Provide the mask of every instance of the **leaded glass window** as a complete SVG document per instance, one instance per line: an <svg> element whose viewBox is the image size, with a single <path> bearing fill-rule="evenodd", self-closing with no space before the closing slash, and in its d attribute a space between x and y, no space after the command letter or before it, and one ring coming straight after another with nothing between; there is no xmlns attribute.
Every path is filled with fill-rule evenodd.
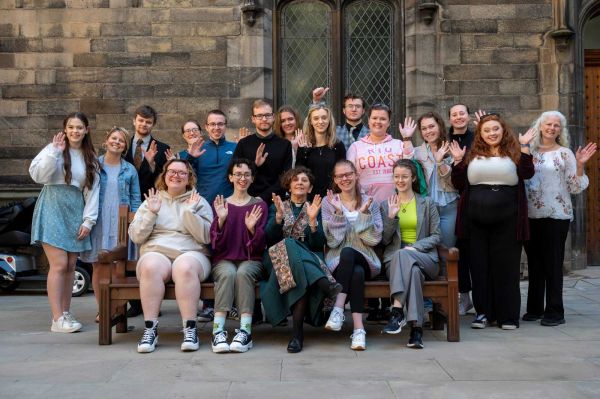
<svg viewBox="0 0 600 399"><path fill-rule="evenodd" d="M316 84L330 86L332 82L331 47L331 14L330 9L327 5L320 1L303 0L289 3L282 8L280 22L280 35L279 42L282 60L281 67L281 103L291 105L302 113L310 101L310 93Z"/></svg>

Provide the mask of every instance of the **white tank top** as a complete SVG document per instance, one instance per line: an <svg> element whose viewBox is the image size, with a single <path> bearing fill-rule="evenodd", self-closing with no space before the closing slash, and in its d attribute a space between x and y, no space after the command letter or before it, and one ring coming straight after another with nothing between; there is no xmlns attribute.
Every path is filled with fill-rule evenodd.
<svg viewBox="0 0 600 399"><path fill-rule="evenodd" d="M467 173L468 175L469 184L474 185L482 184L489 185L501 185L516 186L518 183L518 177L515 163L509 157L481 157L473 159L469 164Z"/></svg>

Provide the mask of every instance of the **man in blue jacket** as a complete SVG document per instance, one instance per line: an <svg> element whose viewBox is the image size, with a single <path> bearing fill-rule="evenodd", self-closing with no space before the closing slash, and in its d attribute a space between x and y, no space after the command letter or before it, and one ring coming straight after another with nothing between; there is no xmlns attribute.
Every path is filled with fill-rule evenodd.
<svg viewBox="0 0 600 399"><path fill-rule="evenodd" d="M227 197L231 195L233 190L227 175L227 168L233 156L236 144L225 139L225 134L227 127L227 119L225 114L219 110L210 110L206 118L205 128L208 134L208 140L201 139L180 153L180 159L186 159L190 162L196 173L197 179L197 183L196 187L199 194L206 199L208 203L212 205L216 196L221 195Z"/></svg>

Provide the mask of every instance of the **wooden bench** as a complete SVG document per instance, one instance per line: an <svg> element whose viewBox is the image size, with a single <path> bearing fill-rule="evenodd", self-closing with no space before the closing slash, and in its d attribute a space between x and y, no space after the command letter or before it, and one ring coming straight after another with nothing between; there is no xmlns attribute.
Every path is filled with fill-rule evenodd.
<svg viewBox="0 0 600 399"><path fill-rule="evenodd" d="M128 225L133 219L134 213L128 212L127 206L121 206L119 212L119 240L117 248L109 252L104 252L99 255L99 261L95 266L94 273L98 273L100 284L99 300L100 304L99 315L99 345L108 345L112 344L112 327L116 325L116 332L123 333L128 331L126 312L128 300L140 299L139 284L136 278L125 275L127 271L135 271L136 261L127 261ZM432 326L434 330L442 330L445 323L447 327L447 341L452 342L458 342L460 338L459 329L458 304L458 251L455 247L448 250L440 250L440 254L446 255L447 260L446 273L433 281L426 281L424 285L424 296L431 298L434 303L432 319ZM366 283L365 298L385 298L390 296L388 281L370 281ZM201 283L201 299L214 299L214 283ZM166 285L165 299L175 299L175 291L173 283Z"/></svg>

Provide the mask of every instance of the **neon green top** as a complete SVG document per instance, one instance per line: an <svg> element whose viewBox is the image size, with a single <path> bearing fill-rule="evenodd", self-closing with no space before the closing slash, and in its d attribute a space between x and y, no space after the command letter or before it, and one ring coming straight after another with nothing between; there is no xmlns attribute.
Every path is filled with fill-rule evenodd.
<svg viewBox="0 0 600 399"><path fill-rule="evenodd" d="M401 232L402 242L406 244L413 244L417 239L417 217L416 200L414 197L411 201L403 205L401 204L398 214L399 222L399 227Z"/></svg>

